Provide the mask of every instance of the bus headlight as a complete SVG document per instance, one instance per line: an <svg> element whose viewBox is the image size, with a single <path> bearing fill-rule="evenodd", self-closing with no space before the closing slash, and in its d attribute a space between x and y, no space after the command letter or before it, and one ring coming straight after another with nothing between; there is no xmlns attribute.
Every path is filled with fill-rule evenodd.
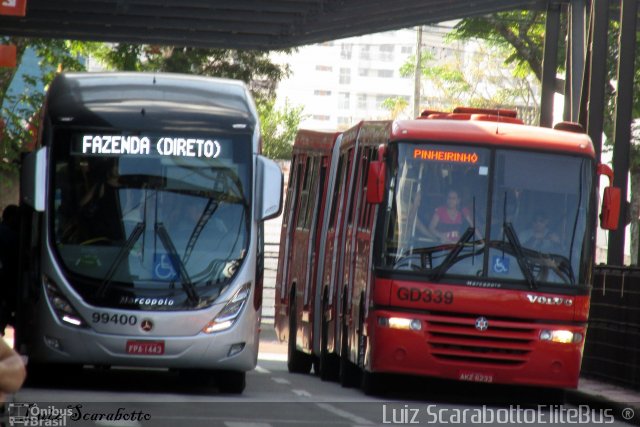
<svg viewBox="0 0 640 427"><path fill-rule="evenodd" d="M50 304L60 321L67 325L78 327L87 327L86 323L74 308L68 300L60 291L53 281L44 275L43 280L46 294Z"/></svg>
<svg viewBox="0 0 640 427"><path fill-rule="evenodd" d="M211 333L221 331L230 328L235 322L242 311L250 294L251 288L251 283L246 283L238 289L231 299L227 303L217 316L201 330L206 333Z"/></svg>
<svg viewBox="0 0 640 427"><path fill-rule="evenodd" d="M552 342L569 344L570 343L578 343L582 341L583 335L578 332L574 332L567 330L542 330L540 334L540 341L548 341Z"/></svg>
<svg viewBox="0 0 640 427"><path fill-rule="evenodd" d="M378 320L379 325L382 326L388 327L392 329L412 330L416 331L420 331L422 328L422 322L418 319L413 319L397 317L380 317Z"/></svg>

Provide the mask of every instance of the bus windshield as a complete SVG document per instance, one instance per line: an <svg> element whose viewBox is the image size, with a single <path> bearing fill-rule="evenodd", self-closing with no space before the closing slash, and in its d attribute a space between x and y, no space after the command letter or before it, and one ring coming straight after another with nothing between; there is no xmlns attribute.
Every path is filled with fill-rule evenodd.
<svg viewBox="0 0 640 427"><path fill-rule="evenodd" d="M146 134L134 136L91 131L74 132L57 129L52 146L53 181L50 224L55 251L65 269L70 273L70 284L88 300L99 305L126 306L139 295L156 295L158 301L172 301L171 305L183 300L194 308L213 302L225 285L229 283L245 257L249 240L251 185L251 134L167 135Z"/></svg>
<svg viewBox="0 0 640 427"><path fill-rule="evenodd" d="M587 214L591 205L592 165L590 159L563 155L500 149L492 153L489 148L458 145L400 143L389 145L388 156L390 179L383 223L382 253L378 261L382 269L427 276L430 280L438 281L445 277L479 286L504 287L577 286L586 280L584 276L591 254Z"/></svg>

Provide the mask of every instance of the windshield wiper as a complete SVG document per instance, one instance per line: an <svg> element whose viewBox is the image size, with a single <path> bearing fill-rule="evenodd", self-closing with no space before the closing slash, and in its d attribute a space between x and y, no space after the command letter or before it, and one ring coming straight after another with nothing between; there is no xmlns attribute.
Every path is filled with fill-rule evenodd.
<svg viewBox="0 0 640 427"><path fill-rule="evenodd" d="M155 224L155 230L165 248L169 252L169 256L172 261L172 265L177 269L181 280L180 281L183 288L187 295L189 301L195 306L199 303L200 299L193 284L184 264L180 258L170 236L161 222Z"/></svg>
<svg viewBox="0 0 640 427"><path fill-rule="evenodd" d="M124 246L121 248L106 274L96 294L97 297L103 297L107 290L117 270L126 256L127 257L133 246L142 234L144 230L145 224L144 222L138 222L132 231Z"/></svg>
<svg viewBox="0 0 640 427"><path fill-rule="evenodd" d="M454 248L448 253L446 257L441 264L437 268L429 277L429 279L436 282L440 280L446 271L452 266L462 250L465 244L474 236L475 232L475 227L468 227L459 240L454 244Z"/></svg>
<svg viewBox="0 0 640 427"><path fill-rule="evenodd" d="M503 226L505 235L512 246L519 266L531 289L536 289L538 286L534 277L527 257L524 253L523 248L511 223L505 221Z"/></svg>
<svg viewBox="0 0 640 427"><path fill-rule="evenodd" d="M208 222L217 209L220 204L212 199L210 199L195 225L191 235L185 249L184 258L184 263L187 263L198 239L205 226Z"/></svg>

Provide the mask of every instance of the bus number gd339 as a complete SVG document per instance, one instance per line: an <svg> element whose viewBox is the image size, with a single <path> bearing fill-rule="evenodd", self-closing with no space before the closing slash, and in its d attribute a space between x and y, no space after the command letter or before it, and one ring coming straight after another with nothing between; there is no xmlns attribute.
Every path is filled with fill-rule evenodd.
<svg viewBox="0 0 640 427"><path fill-rule="evenodd" d="M450 291L443 291L439 289L434 290L417 288L400 287L397 291L397 295L398 299L403 301L418 302L441 304L453 304L454 294Z"/></svg>
<svg viewBox="0 0 640 427"><path fill-rule="evenodd" d="M119 314L112 314L105 312L92 312L92 322L95 323L125 325L135 326L138 322L137 316L133 315Z"/></svg>

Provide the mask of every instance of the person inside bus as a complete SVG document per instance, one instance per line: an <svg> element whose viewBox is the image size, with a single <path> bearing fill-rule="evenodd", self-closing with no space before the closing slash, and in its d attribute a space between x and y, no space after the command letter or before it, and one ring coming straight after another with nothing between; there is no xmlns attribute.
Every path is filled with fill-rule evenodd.
<svg viewBox="0 0 640 427"><path fill-rule="evenodd" d="M534 215L532 225L522 233L519 237L521 243L523 247L535 250L541 252L548 252L558 247L561 242L559 236L550 229L549 224L549 215L543 211L537 211Z"/></svg>
<svg viewBox="0 0 640 427"><path fill-rule="evenodd" d="M19 245L19 207L13 204L6 206L2 213L2 221L0 225L0 335L4 336L5 329L9 324L13 324L15 309L16 297L16 291L18 284L18 254L17 249Z"/></svg>
<svg viewBox="0 0 640 427"><path fill-rule="evenodd" d="M471 214L467 208L460 208L461 200L458 190L448 190L445 205L436 208L429 225L429 231L442 242L447 243L454 243L458 241L466 229L472 225Z"/></svg>
<svg viewBox="0 0 640 427"><path fill-rule="evenodd" d="M89 234L82 238L87 242L100 243L119 242L125 239L118 192L119 191L118 168L116 161L105 162L101 161L92 165L89 176L94 183L80 201L80 213L84 228Z"/></svg>

